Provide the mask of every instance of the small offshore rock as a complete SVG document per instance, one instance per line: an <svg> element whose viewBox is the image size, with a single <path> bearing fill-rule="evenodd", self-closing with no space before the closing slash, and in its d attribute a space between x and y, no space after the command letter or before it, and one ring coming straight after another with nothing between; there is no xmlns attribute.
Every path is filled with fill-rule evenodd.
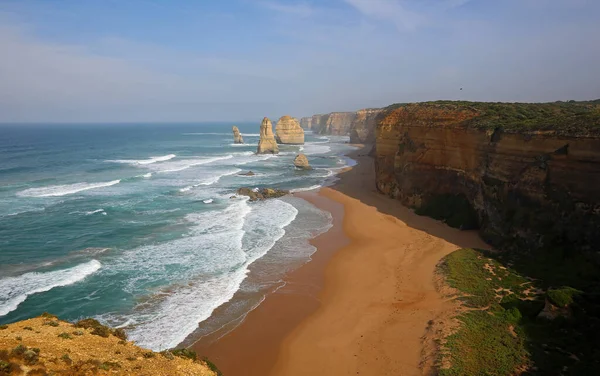
<svg viewBox="0 0 600 376"><path fill-rule="evenodd" d="M295 158L293 162L295 167L298 168L308 170L312 169L307 158L304 154L298 154Z"/></svg>
<svg viewBox="0 0 600 376"><path fill-rule="evenodd" d="M270 188L256 189L252 189L247 187L243 187L238 189L237 194L249 197L251 201L255 201L268 199L281 197L289 194L289 191Z"/></svg>
<svg viewBox="0 0 600 376"><path fill-rule="evenodd" d="M245 173L241 173L238 175L245 176L254 176L256 175L253 171L249 171Z"/></svg>
<svg viewBox="0 0 600 376"><path fill-rule="evenodd" d="M236 144L242 144L244 143L243 138L237 126L233 126L232 128L234 140L235 145Z"/></svg>

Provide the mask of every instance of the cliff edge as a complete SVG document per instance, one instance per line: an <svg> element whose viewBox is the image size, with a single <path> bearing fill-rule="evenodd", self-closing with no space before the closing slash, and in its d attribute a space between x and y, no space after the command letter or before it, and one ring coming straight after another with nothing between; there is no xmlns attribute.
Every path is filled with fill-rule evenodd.
<svg viewBox="0 0 600 376"><path fill-rule="evenodd" d="M143 349L126 340L125 332L118 329L114 330L99 324L96 320L90 319L82 320L75 324L59 320L54 316L45 314L40 317L0 326L0 375L15 375L19 374L30 375L161 375L168 376L175 375L216 376L220 373L210 362L195 359L195 353L185 350L171 350L158 353Z"/></svg>
<svg viewBox="0 0 600 376"><path fill-rule="evenodd" d="M600 241L600 198L600 103L594 102L527 104L454 102L435 102L393 105L377 116L376 137L376 185L381 192L399 200L419 213L442 219L454 227L478 228L485 241L502 248L534 249L560 245L585 251L596 249Z"/></svg>

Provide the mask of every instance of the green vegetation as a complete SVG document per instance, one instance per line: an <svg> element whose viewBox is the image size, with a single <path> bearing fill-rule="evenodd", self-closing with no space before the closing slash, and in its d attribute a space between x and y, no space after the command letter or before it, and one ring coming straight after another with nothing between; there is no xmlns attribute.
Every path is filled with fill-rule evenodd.
<svg viewBox="0 0 600 376"><path fill-rule="evenodd" d="M55 320L59 318L55 315L51 314L47 312L43 312L40 316L44 318L50 319L54 319Z"/></svg>
<svg viewBox="0 0 600 376"><path fill-rule="evenodd" d="M68 354L64 354L63 356L62 354L61 360L62 360L66 363L70 365L73 361L72 360Z"/></svg>
<svg viewBox="0 0 600 376"><path fill-rule="evenodd" d="M70 339L74 338L68 333L64 332L58 335L58 337L65 339Z"/></svg>
<svg viewBox="0 0 600 376"><path fill-rule="evenodd" d="M50 320L51 321L47 321L42 324L45 325L54 327L58 327L59 325L58 321Z"/></svg>
<svg viewBox="0 0 600 376"><path fill-rule="evenodd" d="M12 367L10 363L6 361L2 360L0 360L0 375L6 375L10 374Z"/></svg>
<svg viewBox="0 0 600 376"><path fill-rule="evenodd" d="M460 124L469 127L494 130L499 129L509 132L534 131L555 131L561 134L600 134L600 100L577 102L573 101L545 103L503 103L456 101L436 101L411 104L397 104L387 107L386 110L391 110L403 107L415 106L440 108L450 110L471 110L479 114L475 117Z"/></svg>
<svg viewBox="0 0 600 376"><path fill-rule="evenodd" d="M559 370L565 375L594 374L600 365L600 349L598 342L600 331L600 302L596 294L588 294L569 286L543 291L558 280L564 281L568 279L561 271L561 264L547 262L543 259L515 258L509 253L499 254L470 249L461 249L447 256L440 265L440 270L445 276L448 284L458 290L458 298L466 309L459 315L460 327L442 343L441 362L450 366L439 370L441 376L468 375L514 375L518 370L530 375L556 374ZM555 302L563 309L554 321L537 318L544 308L546 299ZM572 265L568 270L571 274L570 282L577 284L583 282L572 271L576 268ZM547 280L538 279L543 275Z"/></svg>
<svg viewBox="0 0 600 376"><path fill-rule="evenodd" d="M177 356L183 358L187 358L193 360L197 360L197 354L193 351L186 348L181 348L183 349L173 349L169 351L175 356Z"/></svg>
<svg viewBox="0 0 600 376"><path fill-rule="evenodd" d="M143 357L149 359L149 358L153 358L155 357L155 353L151 352L145 352L144 354L143 352Z"/></svg>
<svg viewBox="0 0 600 376"><path fill-rule="evenodd" d="M173 359L168 356L178 356L178 357L190 359L197 362L203 363L218 376L223 376L222 372L218 369L216 365L210 361L207 357L203 357L200 361L198 358L197 354L193 351L186 348L180 349L173 349L161 352L161 354L169 359Z"/></svg>
<svg viewBox="0 0 600 376"><path fill-rule="evenodd" d="M121 368L121 365L117 362L104 362L100 364L99 363L98 368L102 370L108 371L112 369L116 369Z"/></svg>
<svg viewBox="0 0 600 376"><path fill-rule="evenodd" d="M28 326L23 327L24 330L33 331L33 328Z"/></svg>
<svg viewBox="0 0 600 376"><path fill-rule="evenodd" d="M100 336L106 338L113 335L123 341L127 341L127 335L123 329L112 329L108 327L101 324L97 320L90 318L78 321L74 326L78 328L88 329L92 329L91 334Z"/></svg>
<svg viewBox="0 0 600 376"><path fill-rule="evenodd" d="M223 374L214 363L211 362L207 357L203 357L202 360L209 368L212 371L218 376L223 376Z"/></svg>
<svg viewBox="0 0 600 376"><path fill-rule="evenodd" d="M416 209L415 213L419 215L431 217L438 220L442 220L450 226L464 230L478 229L478 221L477 216L467 198L462 194L459 195L445 194L435 196L427 199L421 207Z"/></svg>
<svg viewBox="0 0 600 376"><path fill-rule="evenodd" d="M8 328L8 325L4 324L2 325L0 325L0 330L4 330Z"/></svg>
<svg viewBox="0 0 600 376"><path fill-rule="evenodd" d="M559 307L566 307L570 305L574 302L574 297L581 294L581 291L567 286L556 289L549 289L547 292L547 296L550 301L554 304Z"/></svg>

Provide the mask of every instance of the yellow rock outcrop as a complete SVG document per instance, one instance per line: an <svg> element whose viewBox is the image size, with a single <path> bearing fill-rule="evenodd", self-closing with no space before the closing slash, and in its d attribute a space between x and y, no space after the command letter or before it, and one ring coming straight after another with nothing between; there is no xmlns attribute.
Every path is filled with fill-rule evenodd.
<svg viewBox="0 0 600 376"><path fill-rule="evenodd" d="M281 117L277 123L275 133L276 141L281 144L304 144L304 131L296 119L286 115L286 116Z"/></svg>

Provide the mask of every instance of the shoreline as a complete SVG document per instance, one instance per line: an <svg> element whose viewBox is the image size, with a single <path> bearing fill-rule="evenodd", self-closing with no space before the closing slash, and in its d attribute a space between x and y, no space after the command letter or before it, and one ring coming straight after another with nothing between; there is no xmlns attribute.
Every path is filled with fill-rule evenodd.
<svg viewBox="0 0 600 376"><path fill-rule="evenodd" d="M329 374L412 375L427 373L432 366L435 345L426 330L431 320L442 322L456 313L456 305L443 299L434 282L435 267L441 258L459 248L468 247L489 248L474 231L458 231L430 218L418 216L395 200L382 195L375 188L373 159L367 156L368 151L364 147L347 154L358 163L338 174L339 180L329 187L323 187L317 192L305 192L293 194L332 214L333 228L310 241L317 249L310 261L285 276L286 285L267 295L261 304L249 313L239 325L219 339L202 338L191 348L215 362L226 375L296 375L317 374L326 369Z"/></svg>
<svg viewBox="0 0 600 376"><path fill-rule="evenodd" d="M239 321L230 323L236 326L230 329L223 328L201 338L189 347L212 360L225 375L267 375L275 364L279 348L286 335L304 319L316 311L320 303L318 295L322 288L324 270L334 253L349 243L342 229L343 213L343 206L314 192L297 192L292 195L303 199L332 215L332 227L327 231L308 241L317 248L310 260L285 275L283 285L266 294L260 304L250 311ZM219 315L219 308L213 314Z"/></svg>

